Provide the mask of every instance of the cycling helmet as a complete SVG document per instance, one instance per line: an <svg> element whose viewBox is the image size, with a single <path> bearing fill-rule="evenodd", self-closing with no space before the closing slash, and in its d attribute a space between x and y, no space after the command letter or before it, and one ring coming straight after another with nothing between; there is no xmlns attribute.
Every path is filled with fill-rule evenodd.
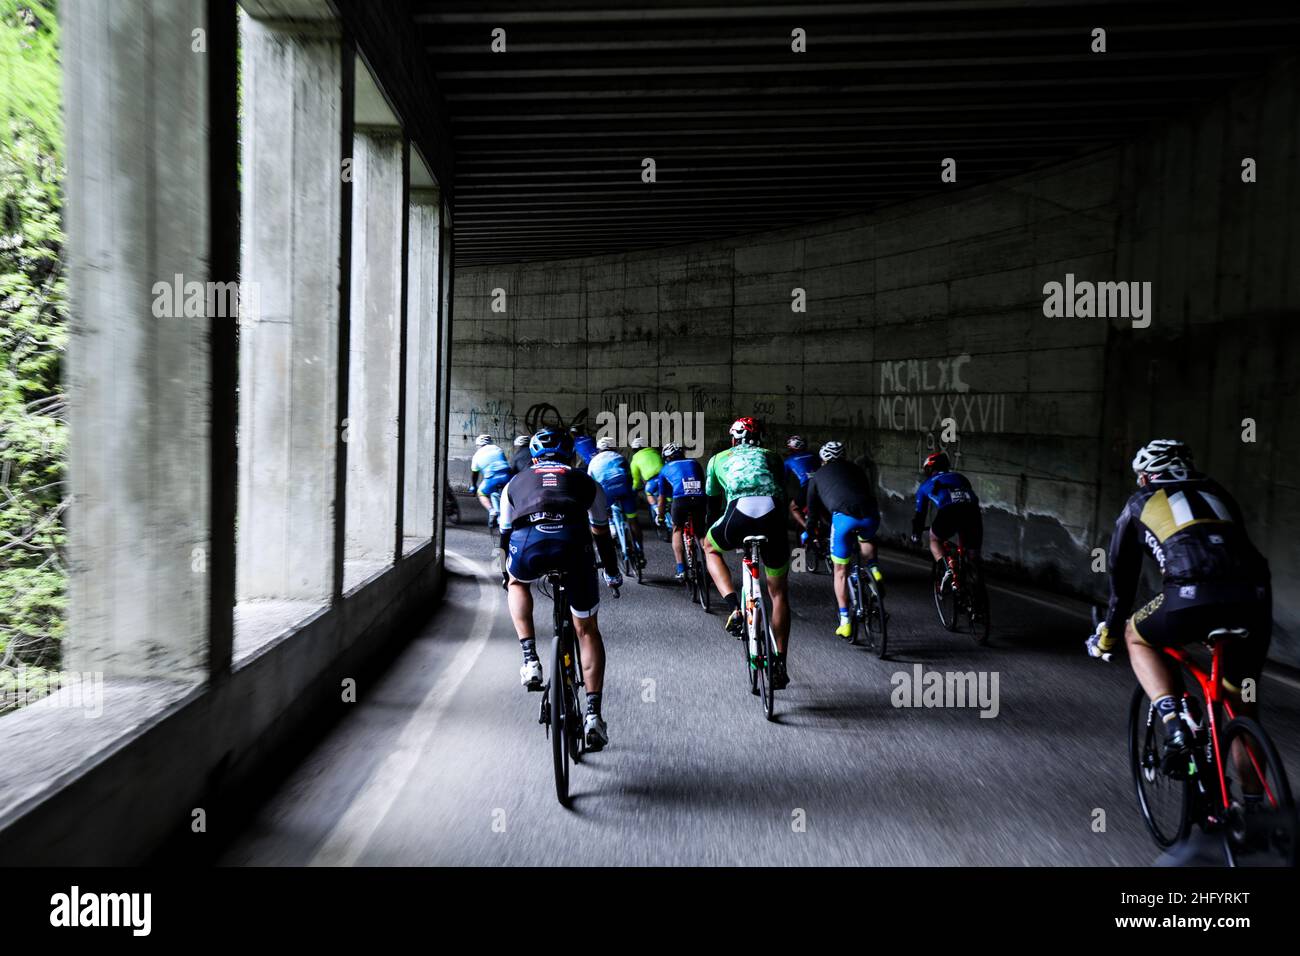
<svg viewBox="0 0 1300 956"><path fill-rule="evenodd" d="M570 435L575 436L586 435L586 429L585 425L581 423L578 423L571 426L569 430Z"/></svg>
<svg viewBox="0 0 1300 956"><path fill-rule="evenodd" d="M630 446L633 449L641 449L646 447L646 440L641 437L631 439Z"/></svg>
<svg viewBox="0 0 1300 956"><path fill-rule="evenodd" d="M616 440L611 436L606 436L600 438L597 442L597 449L601 451L615 449L617 446Z"/></svg>
<svg viewBox="0 0 1300 956"><path fill-rule="evenodd" d="M821 461L828 462L832 460L841 458L844 454L845 449L843 443L833 440L825 443L821 448L819 454Z"/></svg>
<svg viewBox="0 0 1300 956"><path fill-rule="evenodd" d="M518 435L514 440L514 447L522 447L528 445L529 441L529 435Z"/></svg>
<svg viewBox="0 0 1300 956"><path fill-rule="evenodd" d="M937 472L945 472L951 469L950 459L945 451L940 451L931 454L925 460L923 467L923 471L926 477L928 477Z"/></svg>
<svg viewBox="0 0 1300 956"><path fill-rule="evenodd" d="M561 430L548 427L544 427L536 432L532 437L529 443L530 454L534 460L549 460L565 462L572 456L572 442L568 435Z"/></svg>
<svg viewBox="0 0 1300 956"><path fill-rule="evenodd" d="M734 421L729 430L733 446L739 444L758 444L761 436L761 425L754 417L742 417Z"/></svg>
<svg viewBox="0 0 1300 956"><path fill-rule="evenodd" d="M478 447L484 447L492 443L492 437L488 434L479 434L475 440L475 445Z"/></svg>
<svg viewBox="0 0 1300 956"><path fill-rule="evenodd" d="M663 446L662 453L664 460L675 460L683 456L683 450L681 446L671 442Z"/></svg>
<svg viewBox="0 0 1300 956"><path fill-rule="evenodd" d="M786 445L787 449L794 451L804 451L808 447L806 442L800 435L792 435L787 438Z"/></svg>
<svg viewBox="0 0 1300 956"><path fill-rule="evenodd" d="M1171 439L1158 439L1150 442L1138 451L1132 462L1132 468L1136 474L1155 474L1168 475L1180 479L1185 478L1192 467L1192 455L1190 450L1182 441Z"/></svg>

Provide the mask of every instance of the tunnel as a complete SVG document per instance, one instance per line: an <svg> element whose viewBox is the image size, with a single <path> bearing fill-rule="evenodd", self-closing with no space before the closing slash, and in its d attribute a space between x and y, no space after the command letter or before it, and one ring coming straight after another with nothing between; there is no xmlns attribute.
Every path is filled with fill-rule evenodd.
<svg viewBox="0 0 1300 956"><path fill-rule="evenodd" d="M0 312L0 486L0 834L0 864L25 867L743 867L1102 868L1295 866L1300 829L1287 780L1300 782L1300 509L1293 474L1300 333L1300 6L1279 2L908 0L873 2L510 0L17 0L6 13ZM564 568L530 562L563 524Z"/></svg>

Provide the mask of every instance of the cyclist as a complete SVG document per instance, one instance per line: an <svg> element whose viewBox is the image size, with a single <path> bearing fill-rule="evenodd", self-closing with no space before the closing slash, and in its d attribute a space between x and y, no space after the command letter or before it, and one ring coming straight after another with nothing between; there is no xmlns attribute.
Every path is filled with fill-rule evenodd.
<svg viewBox="0 0 1300 956"><path fill-rule="evenodd" d="M510 466L502 449L494 443L492 437L487 434L481 434L475 439L476 451L471 460L471 486L475 488L479 501L487 512L489 526L498 520L497 506L491 498L504 488L511 476Z"/></svg>
<svg viewBox="0 0 1300 956"><path fill-rule="evenodd" d="M644 438L636 437L631 440L631 446L634 452L630 464L634 491L638 491L645 487L647 501L651 508L651 515L656 524L663 524L663 515L660 507L662 495L657 484L653 489L648 485L662 470L663 460L658 450L648 446Z"/></svg>
<svg viewBox="0 0 1300 956"><path fill-rule="evenodd" d="M807 530L807 486L819 464L817 456L808 451L805 439L798 435L790 435L786 441L785 475L796 492L790 496L790 513L802 532Z"/></svg>
<svg viewBox="0 0 1300 956"><path fill-rule="evenodd" d="M580 644L587 701L584 729L588 748L600 751L609 741L608 729L600 711L606 654L596 618L599 600L592 549L595 543L607 586L616 587L622 585L608 528L608 510L603 490L593 479L568 465L573 455L571 442L563 430L544 427L532 436L529 446L533 464L510 481L502 495L501 547L508 556L506 571L510 612L522 649L521 684L531 692L543 688L543 669L536 650L531 583L554 571L564 571L575 631Z"/></svg>
<svg viewBox="0 0 1300 956"><path fill-rule="evenodd" d="M735 636L743 637L744 618L723 552L744 548L744 537L763 534L767 539L761 551L772 603L771 625L778 652L773 671L773 687L780 690L788 685L787 651L790 623L787 573L791 554L786 529L781 457L761 446L762 432L760 423L752 417L737 418L729 430L733 446L711 457L707 466L705 489L712 506L717 499L725 499L725 507L704 538L706 558L712 579L730 612L724 627Z"/></svg>
<svg viewBox="0 0 1300 956"><path fill-rule="evenodd" d="M676 561L675 578L681 581L685 575L685 561L683 529L688 517L697 533L707 527L707 497L704 492L705 476L703 467L694 459L686 457L681 445L671 442L663 447L664 466L656 480L662 484L662 497L670 501L673 528L672 533L672 545Z"/></svg>
<svg viewBox="0 0 1300 956"><path fill-rule="evenodd" d="M637 522L637 499L633 486L632 473L628 462L617 449L615 438L606 435L597 442L597 454L588 462L587 473L602 486L608 503L612 506L616 504L622 508L631 535L641 553L640 561L644 564L641 532Z"/></svg>
<svg viewBox="0 0 1300 956"><path fill-rule="evenodd" d="M848 637L852 634L849 608L848 569L855 547L860 547L865 567L877 583L884 579L876 561L875 538L880 522L880 511L869 477L860 466L844 457L844 445L837 441L829 441L821 447L819 454L822 465L813 475L807 486L808 529L803 534L804 542L815 533L824 514L829 522L831 555L834 571L833 587L839 606L839 626L836 631L837 636Z"/></svg>
<svg viewBox="0 0 1300 956"><path fill-rule="evenodd" d="M530 449L528 448L530 436L526 435L518 435L514 440L514 449L510 458L510 465L512 474L520 473L530 467L532 462Z"/></svg>
<svg viewBox="0 0 1300 956"><path fill-rule="evenodd" d="M569 428L573 447L578 459L577 464L580 469L585 469L598 450L596 441L586 434L585 424L577 424Z"/></svg>
<svg viewBox="0 0 1300 956"><path fill-rule="evenodd" d="M1249 635L1224 647L1222 684L1235 708L1253 714L1253 703L1240 700L1243 679L1258 679L1271 639L1272 615L1269 564L1248 538L1240 506L1224 488L1194 469L1190 450L1179 440L1160 439L1143 446L1131 463L1139 486L1118 516L1109 549L1110 597L1107 614L1087 643L1087 651L1095 658L1111 651L1122 633L1136 677L1162 719L1167 745L1163 769L1177 772L1186 767L1190 740L1179 717L1180 677L1159 648L1201 640L1215 628L1247 628ZM1150 554L1161 570L1162 590L1150 602L1133 611L1145 553ZM1239 766L1250 757L1244 747L1235 755ZM1254 778L1243 766L1242 781Z"/></svg>
<svg viewBox="0 0 1300 956"><path fill-rule="evenodd" d="M941 590L955 574L955 558L948 552L947 541L955 535L974 563L978 563L982 544L983 528L978 499L969 481L964 475L952 470L947 452L940 451L927 456L923 466L924 479L916 492L912 534L913 543L918 542L929 504L933 503L936 509L931 525L928 544L935 561L945 561L946 570L940 585ZM961 582L954 581L954 588L961 587Z"/></svg>

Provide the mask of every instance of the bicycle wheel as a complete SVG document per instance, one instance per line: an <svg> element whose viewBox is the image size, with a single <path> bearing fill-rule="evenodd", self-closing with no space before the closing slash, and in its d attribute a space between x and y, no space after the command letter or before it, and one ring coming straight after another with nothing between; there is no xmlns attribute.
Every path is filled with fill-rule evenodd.
<svg viewBox="0 0 1300 956"><path fill-rule="evenodd" d="M984 646L988 643L990 627L987 590L981 573L970 562L964 562L964 566L968 589L967 613L970 632L977 646Z"/></svg>
<svg viewBox="0 0 1300 956"><path fill-rule="evenodd" d="M569 699L562 662L562 639L558 635L553 638L551 673L549 688L550 720L550 734L552 746L554 777L557 799L562 806L568 807L570 802L569 791L569 772L572 716L568 713Z"/></svg>
<svg viewBox="0 0 1300 956"><path fill-rule="evenodd" d="M690 536L690 550L693 557L694 574L699 603L706 613L710 612L711 598L711 581L708 575L704 558L697 538Z"/></svg>
<svg viewBox="0 0 1300 956"><path fill-rule="evenodd" d="M1225 855L1230 866L1249 865L1295 866L1297 862L1297 814L1288 779L1278 752L1263 728L1252 718L1239 716L1229 722L1221 738L1225 782L1228 788L1229 804L1224 815L1227 823L1223 830ZM1235 743L1245 750L1245 768L1240 768L1232 752ZM1247 794L1256 794L1256 800L1248 800Z"/></svg>
<svg viewBox="0 0 1300 956"><path fill-rule="evenodd" d="M1130 708L1129 723L1129 758L1140 810L1147 827L1157 845L1167 849L1190 832L1193 782L1189 780L1175 780L1160 769L1165 750L1164 730L1141 686L1135 689Z"/></svg>
<svg viewBox="0 0 1300 956"><path fill-rule="evenodd" d="M572 651L572 661L566 669L566 686L568 690L570 703L569 712L574 717L568 724L571 731L570 758L574 764L580 763L587 750L583 724L585 696L583 692L581 650L571 624L567 625L569 632L569 645Z"/></svg>
<svg viewBox="0 0 1300 956"><path fill-rule="evenodd" d="M857 568L856 564L849 568L847 576L847 585L849 594L850 632L847 639L850 645L858 645L857 634L864 621L863 606L863 600L861 592L861 583L857 573ZM866 639L869 647L871 638L868 632Z"/></svg>
<svg viewBox="0 0 1300 956"><path fill-rule="evenodd" d="M884 598L874 580L869 583L869 602L867 612L868 628L874 632L873 637L875 648L878 658L884 659L886 655L887 641L887 616L884 605Z"/></svg>
<svg viewBox="0 0 1300 956"><path fill-rule="evenodd" d="M956 627L958 608L956 595L952 588L950 580L947 584L942 584L946 566L944 562L940 560L935 562L932 569L932 582L935 606L942 626L949 631L954 631Z"/></svg>
<svg viewBox="0 0 1300 956"><path fill-rule="evenodd" d="M762 616L763 652L764 671L762 680L764 684L763 701L763 707L765 718L769 721L775 720L775 689L773 679L776 656L776 647L771 629L764 612Z"/></svg>

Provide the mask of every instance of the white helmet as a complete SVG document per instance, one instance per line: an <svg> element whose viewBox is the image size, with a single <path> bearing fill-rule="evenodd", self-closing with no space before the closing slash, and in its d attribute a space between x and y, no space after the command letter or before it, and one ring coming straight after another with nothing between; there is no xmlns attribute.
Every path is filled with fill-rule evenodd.
<svg viewBox="0 0 1300 956"><path fill-rule="evenodd" d="M617 446L616 440L611 436L604 436L597 440L597 449L601 451L615 449Z"/></svg>
<svg viewBox="0 0 1300 956"><path fill-rule="evenodd" d="M488 434L481 434L476 437L475 441L476 447L483 447L492 443L492 437Z"/></svg>
<svg viewBox="0 0 1300 956"><path fill-rule="evenodd" d="M528 445L530 438L528 435L518 435L514 440L514 447L522 447Z"/></svg>
<svg viewBox="0 0 1300 956"><path fill-rule="evenodd" d="M842 457L844 453L844 446L841 442L832 440L825 443L821 448L819 454L820 459L824 462L828 462Z"/></svg>
<svg viewBox="0 0 1300 956"><path fill-rule="evenodd" d="M646 448L646 439L639 437L632 439L630 443L631 448L636 449Z"/></svg>
<svg viewBox="0 0 1300 956"><path fill-rule="evenodd" d="M1135 474L1158 474L1167 475L1180 480L1186 478L1192 466L1192 456L1189 448L1182 441L1171 439L1158 439L1150 442L1138 451L1131 464Z"/></svg>

